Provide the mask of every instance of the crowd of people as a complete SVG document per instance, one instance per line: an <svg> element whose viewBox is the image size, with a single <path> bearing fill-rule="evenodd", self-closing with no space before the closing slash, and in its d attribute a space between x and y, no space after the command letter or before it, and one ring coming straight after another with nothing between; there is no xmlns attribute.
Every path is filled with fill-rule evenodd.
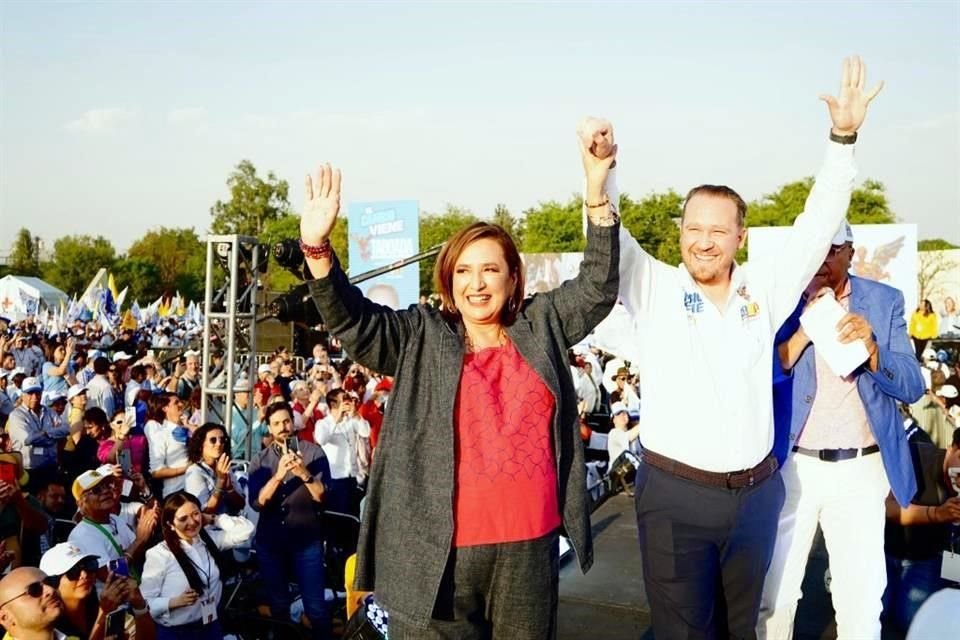
<svg viewBox="0 0 960 640"><path fill-rule="evenodd" d="M50 332L30 318L16 323L0 318L0 520L4 522L0 560L7 575L0 583L0 592L20 596L5 604L2 623L13 638L27 637L36 624L82 638L109 638L121 625L130 638L223 638L218 618L225 573L236 567L230 549L254 550L262 586L258 594L272 616L288 617L294 596L302 603L303 618L314 638L329 638L332 618L326 588L323 512L336 511L357 518L392 381L348 360L330 358L326 343L317 344L305 362L280 347L258 367L256 381L239 380L231 434L212 411L202 416L199 399L202 370L199 351L190 350L162 365L163 352L154 355L151 331L124 330L106 340L81 320L61 333ZM223 369L222 357L209 362L211 379ZM253 403L253 421L247 420L247 403Z"/></svg>
<svg viewBox="0 0 960 640"><path fill-rule="evenodd" d="M281 348L257 367L256 380L239 379L230 430L200 408L201 354L190 349L166 366L149 352L168 332L124 330L107 338L81 321L57 333L26 321L0 330L0 520L3 524L0 622L12 638L40 637L46 631L83 637L222 638L224 577L252 550L261 580L260 601L276 619L288 618L295 595L312 638L330 638L333 618L327 588L341 583L328 569L332 516L361 517L355 557L347 561L348 608L375 602L378 622L389 619L389 638L553 638L557 632L559 536L564 533L583 572L594 562L584 445L598 413L610 415L606 443L611 471L631 465L636 509L643 578L656 637L791 637L809 552L818 527L827 541L839 638L880 637L882 624L903 634L925 600L944 585L942 555L960 544L960 406L957 354L927 349L929 307L909 334L900 291L850 274L854 235L845 218L855 173L852 146L878 88L867 92L862 61L846 59L839 98L824 96L832 120L826 158L790 240L768 271L733 261L746 239L744 200L730 187L704 184L688 192L680 221L682 266L672 267L652 258L619 222L613 130L608 122L588 119L580 127L585 251L578 276L554 289L525 298L523 266L514 239L498 225L480 221L452 234L437 257L434 282L440 302L398 311L366 299L343 272L329 239L340 211L340 172L327 164L307 179L300 242L310 274L309 295L347 358L334 361L323 343L303 363ZM215 354L208 365L214 378L227 364Z"/></svg>

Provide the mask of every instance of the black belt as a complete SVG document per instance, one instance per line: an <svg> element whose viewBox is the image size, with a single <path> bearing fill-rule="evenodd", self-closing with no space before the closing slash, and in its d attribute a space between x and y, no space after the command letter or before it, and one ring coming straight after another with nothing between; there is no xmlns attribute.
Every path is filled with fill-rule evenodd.
<svg viewBox="0 0 960 640"><path fill-rule="evenodd" d="M753 486L759 484L771 476L778 469L777 459L771 454L751 469L732 472L713 472L695 468L652 451L648 449L644 449L642 456L643 461L651 466L676 476L706 485L729 489L738 489Z"/></svg>
<svg viewBox="0 0 960 640"><path fill-rule="evenodd" d="M880 451L880 446L876 444L860 449L855 448L847 449L824 449L816 450L795 446L792 448L793 452L820 459L821 461L836 462L862 457L876 453Z"/></svg>

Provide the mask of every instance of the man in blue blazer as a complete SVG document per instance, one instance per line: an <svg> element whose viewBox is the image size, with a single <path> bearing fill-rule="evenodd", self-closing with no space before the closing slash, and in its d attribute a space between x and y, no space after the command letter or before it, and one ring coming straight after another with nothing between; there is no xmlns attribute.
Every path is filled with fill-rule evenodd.
<svg viewBox="0 0 960 640"><path fill-rule="evenodd" d="M916 480L897 402L913 403L924 393L924 384L907 335L902 292L892 287L847 274L854 251L851 228L845 222L834 238L831 249L796 308L776 336L774 395L775 419L786 491L785 503L780 516L773 558L766 578L757 632L760 638L789 639L793 634L793 624L809 553L818 524L822 528L830 558L833 603L836 613L838 638L880 638L881 601L886 582L884 547L885 499L890 492L904 508L916 494ZM848 377L834 375L800 325L799 318L806 307L825 295L834 297L848 311L837 326L839 342L863 341L870 356Z"/></svg>

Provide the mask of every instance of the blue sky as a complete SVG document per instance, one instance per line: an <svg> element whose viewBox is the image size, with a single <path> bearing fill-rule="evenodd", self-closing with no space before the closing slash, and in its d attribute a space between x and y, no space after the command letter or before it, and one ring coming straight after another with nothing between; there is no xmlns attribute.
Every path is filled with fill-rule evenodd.
<svg viewBox="0 0 960 640"><path fill-rule="evenodd" d="M301 206L303 174L325 159L343 167L345 200L418 199L423 211L441 211L447 201L486 216L501 201L516 214L544 199L564 199L581 185L573 128L583 114L611 117L620 147L620 187L634 196L671 187L681 192L701 182L728 183L749 200L818 170L830 119L817 94L837 91L842 56L859 52L869 66L868 83L883 79L888 84L872 107L858 144L859 177L882 180L900 220L919 224L919 237L944 237L960 244L960 2L894 3L468 3L142 2L59 3L2 1L0 13L0 253L5 253L20 225L51 242L64 233L103 233L122 251L149 228L162 225L207 228L212 202L226 196L225 180L235 164L244 158L290 182L294 208Z"/></svg>

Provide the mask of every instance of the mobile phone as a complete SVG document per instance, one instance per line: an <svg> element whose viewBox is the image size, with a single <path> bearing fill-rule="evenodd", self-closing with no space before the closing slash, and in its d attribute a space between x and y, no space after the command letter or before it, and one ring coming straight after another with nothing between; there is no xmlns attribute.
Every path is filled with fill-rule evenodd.
<svg viewBox="0 0 960 640"><path fill-rule="evenodd" d="M135 407L126 407L125 410L125 418L127 425L131 427L136 426L137 420L137 413Z"/></svg>
<svg viewBox="0 0 960 640"><path fill-rule="evenodd" d="M0 463L0 481L14 486L18 486L18 480L16 472L16 465L8 463Z"/></svg>
<svg viewBox="0 0 960 640"><path fill-rule="evenodd" d="M299 455L300 454L299 447L299 441L296 435L289 435L285 441L285 446L288 453L292 452Z"/></svg>
<svg viewBox="0 0 960 640"><path fill-rule="evenodd" d="M132 454L131 450L126 448L120 450L118 453L118 461L122 469L124 476L128 478L132 475Z"/></svg>
<svg viewBox="0 0 960 640"><path fill-rule="evenodd" d="M106 618L105 640L122 640L125 634L126 616L126 610L123 608L119 608L108 614Z"/></svg>
<svg viewBox="0 0 960 640"><path fill-rule="evenodd" d="M126 557L122 557L116 559L110 560L108 566L109 570L116 575L125 577L129 577L129 569Z"/></svg>

